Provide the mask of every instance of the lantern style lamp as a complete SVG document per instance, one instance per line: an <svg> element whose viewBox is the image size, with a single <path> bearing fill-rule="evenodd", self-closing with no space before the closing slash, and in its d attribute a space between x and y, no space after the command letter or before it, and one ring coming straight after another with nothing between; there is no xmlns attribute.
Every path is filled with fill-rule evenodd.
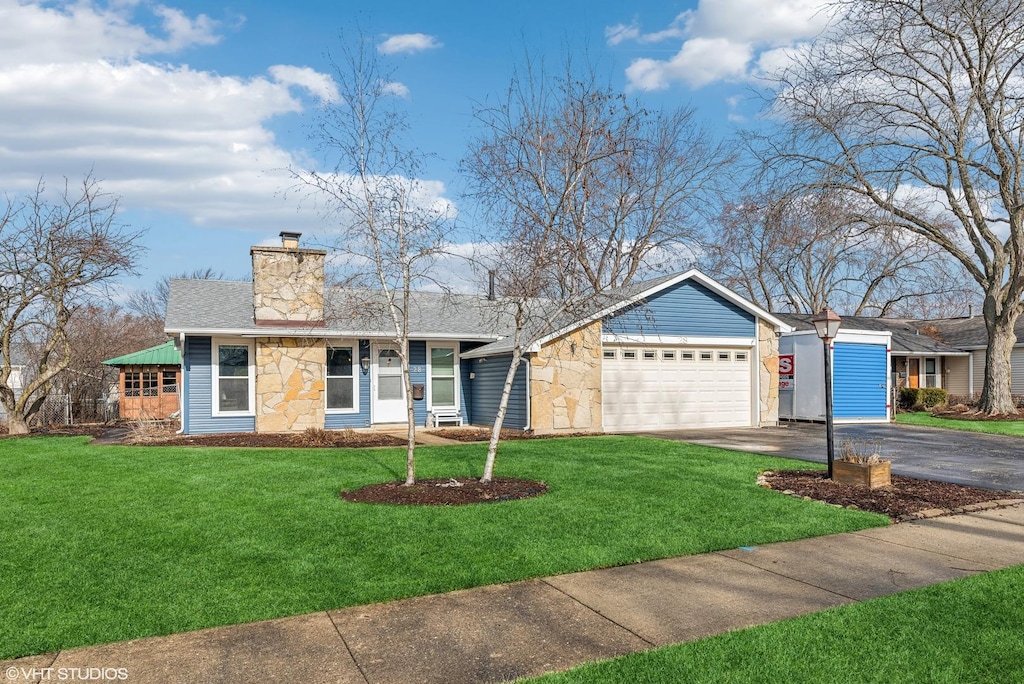
<svg viewBox="0 0 1024 684"><path fill-rule="evenodd" d="M841 317L827 306L811 318L818 336L822 339L824 346L824 370L827 455L828 478L833 479L834 452L833 389L831 355L831 344L837 334L841 324Z"/></svg>

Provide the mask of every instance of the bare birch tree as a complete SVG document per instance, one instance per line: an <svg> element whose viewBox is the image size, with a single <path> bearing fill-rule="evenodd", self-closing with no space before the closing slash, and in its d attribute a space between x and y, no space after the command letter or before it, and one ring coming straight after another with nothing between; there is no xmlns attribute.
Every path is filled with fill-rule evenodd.
<svg viewBox="0 0 1024 684"><path fill-rule="evenodd" d="M142 250L138 243L141 233L133 233L117 222L118 200L102 192L98 181L88 174L76 190L66 180L62 193L50 200L42 179L32 194L8 201L0 217L0 240L4 247L0 252L0 401L8 416L8 428L11 434L27 434L31 420L39 411L56 377L72 363L73 353L70 325L82 309L103 296L103 287L120 276L131 272ZM11 386L12 355L17 345L31 350L30 373L18 397Z"/></svg>
<svg viewBox="0 0 1024 684"><path fill-rule="evenodd" d="M833 5L837 18L812 46L795 54L793 64L778 74L772 114L788 123L788 137L774 140L767 151L774 163L813 168L834 187L865 199L892 224L928 239L959 261L984 293L983 310L988 336L985 375L979 409L989 414L1016 414L1011 394L1010 356L1024 292L1024 117L1020 97L1024 76L1024 2L1017 0L842 0Z"/></svg>
<svg viewBox="0 0 1024 684"><path fill-rule="evenodd" d="M349 271L347 283L381 293L383 301L368 294L365 301L349 303L365 313L377 305L394 333L393 341L400 359L407 410L407 463L405 485L415 484L415 408L410 377L410 332L411 296L413 288L433 281L435 259L445 253L454 220L453 207L443 200L431 199L431 189L420 177L423 171L424 153L404 145L403 136L408 127L404 111L399 108L392 71L385 67L362 35L353 42L342 44L340 61L333 62L338 98L324 107L311 137L330 166L326 171L293 170L295 177L316 194L336 230L336 245Z"/></svg>
<svg viewBox="0 0 1024 684"><path fill-rule="evenodd" d="M679 260L688 260L689 248L697 233L693 218L706 209L719 174L731 159L727 149L701 129L689 108L655 113L600 83L592 69L577 69L568 59L561 74L550 78L540 66L528 60L497 104L478 107L473 114L480 131L462 164L472 198L476 200L490 232L480 239L502 250L496 273L505 314L514 320L510 365L492 432L482 482L491 480L502 425L515 376L526 351L540 339L557 333L581 315L594 310L607 290L626 285L648 273L678 266Z"/></svg>

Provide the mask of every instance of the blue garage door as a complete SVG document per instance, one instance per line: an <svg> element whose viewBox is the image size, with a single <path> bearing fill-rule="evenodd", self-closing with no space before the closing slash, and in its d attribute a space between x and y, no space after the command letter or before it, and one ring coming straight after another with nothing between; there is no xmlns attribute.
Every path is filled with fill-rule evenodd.
<svg viewBox="0 0 1024 684"><path fill-rule="evenodd" d="M835 343L833 360L834 400L834 414L836 418L887 418L887 376L888 368L886 347L882 345L847 343Z"/></svg>

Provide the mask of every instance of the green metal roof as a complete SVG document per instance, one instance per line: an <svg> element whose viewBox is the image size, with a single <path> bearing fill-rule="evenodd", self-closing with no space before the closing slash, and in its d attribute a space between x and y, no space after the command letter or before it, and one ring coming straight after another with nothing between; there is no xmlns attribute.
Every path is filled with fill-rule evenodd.
<svg viewBox="0 0 1024 684"><path fill-rule="evenodd" d="M181 365L181 357L172 339L164 343L150 348L103 361L104 365L121 366L170 366Z"/></svg>

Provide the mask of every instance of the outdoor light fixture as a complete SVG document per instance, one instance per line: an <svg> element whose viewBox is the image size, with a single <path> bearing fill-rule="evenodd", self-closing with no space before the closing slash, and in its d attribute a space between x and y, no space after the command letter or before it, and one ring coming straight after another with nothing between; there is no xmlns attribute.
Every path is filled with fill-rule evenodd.
<svg viewBox="0 0 1024 684"><path fill-rule="evenodd" d="M834 452L833 394L831 363L831 342L837 335L841 322L840 316L826 306L823 310L813 316L811 320L815 327L817 335L822 339L824 346L824 367L826 428L828 478L832 480L833 474Z"/></svg>
<svg viewBox="0 0 1024 684"><path fill-rule="evenodd" d="M364 374L368 372L370 368L370 360L369 356L364 356L360 358L360 366Z"/></svg>

